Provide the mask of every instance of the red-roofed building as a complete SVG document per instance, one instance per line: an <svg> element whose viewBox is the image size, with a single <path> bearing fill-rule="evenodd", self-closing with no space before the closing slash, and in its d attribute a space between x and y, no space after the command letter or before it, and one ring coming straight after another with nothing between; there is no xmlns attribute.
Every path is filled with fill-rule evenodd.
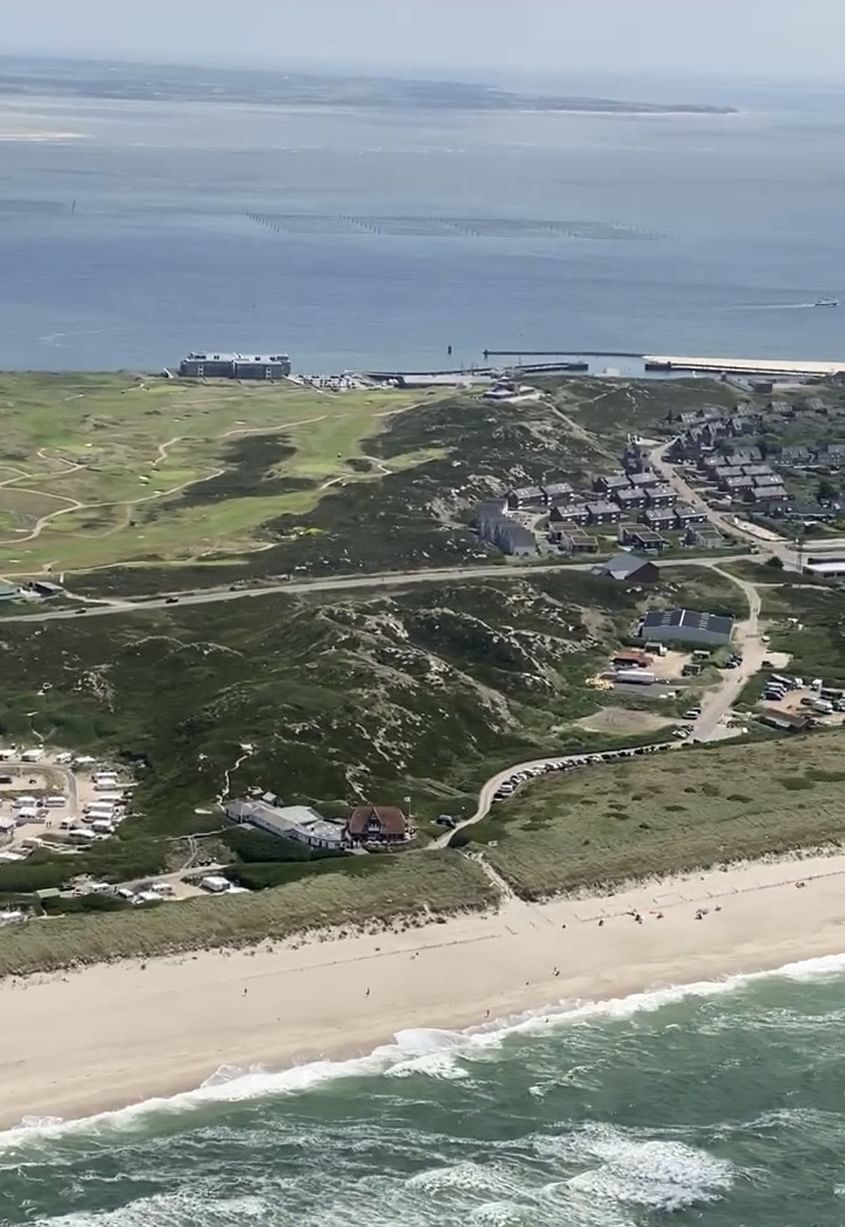
<svg viewBox="0 0 845 1227"><path fill-rule="evenodd" d="M372 805L364 805L352 809L348 815L346 829L349 839L355 842L364 843L376 842L389 843L402 842L410 839L410 822L403 810L397 807Z"/></svg>

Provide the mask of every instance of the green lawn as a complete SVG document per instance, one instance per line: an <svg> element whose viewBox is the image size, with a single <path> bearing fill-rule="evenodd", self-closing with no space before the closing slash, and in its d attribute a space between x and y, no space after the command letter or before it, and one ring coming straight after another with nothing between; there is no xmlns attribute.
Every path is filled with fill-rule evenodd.
<svg viewBox="0 0 845 1227"><path fill-rule="evenodd" d="M342 477L345 482L365 481L381 475L375 465L349 466L361 457L361 439L375 437L391 420L383 415L426 397L394 391L368 390L332 395L288 385L195 384L122 374L57 376L0 374L0 413L3 425L0 454L0 571L10 577L36 572L50 563L55 570L76 570L134 561L166 562L211 554L248 553L261 541L261 526L278 515L309 512L320 501L323 483ZM205 490L245 468L251 480L220 498L205 497ZM410 468L435 454L429 449L404 457L402 467ZM52 517L34 537L40 517Z"/></svg>

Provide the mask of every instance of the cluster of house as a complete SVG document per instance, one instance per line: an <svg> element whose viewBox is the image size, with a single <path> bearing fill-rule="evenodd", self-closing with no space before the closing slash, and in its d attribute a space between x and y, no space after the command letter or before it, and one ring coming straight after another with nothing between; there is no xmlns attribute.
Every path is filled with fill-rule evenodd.
<svg viewBox="0 0 845 1227"><path fill-rule="evenodd" d="M814 445L782 445L775 442L768 445L764 454L758 446L743 445L742 438L763 433L771 424L771 413L795 417L798 410L787 403L771 402L769 416L761 412L742 411L724 415L717 408L685 412L672 417L672 424L683 428L669 452L672 459L693 464L733 500L754 504L757 509L776 516L792 512L797 517L823 520L835 517L839 509L819 507L788 507L789 497L779 470L796 468L809 471L845 468L845 443L829 443ZM815 398L810 398L799 408L813 410ZM827 409L820 401L817 413Z"/></svg>
<svg viewBox="0 0 845 1227"><path fill-rule="evenodd" d="M583 531L591 527L618 526L618 538L621 544L652 553L658 553L668 545L661 532L686 532L707 522L703 510L679 502L676 492L649 469L635 471L624 471L600 477L594 483L594 492L598 498L555 504L549 514L549 539L570 553L595 552L598 544ZM699 544L694 535L688 539L690 544Z"/></svg>
<svg viewBox="0 0 845 1227"><path fill-rule="evenodd" d="M223 807L228 817L234 822L255 827L275 836L293 840L312 848L337 851L349 851L368 845L385 846L409 843L416 835L409 816L399 807L368 804L351 808L345 818L340 820L328 819L309 806L299 805L284 806L275 794L264 793L255 797L235 799L225 802Z"/></svg>
<svg viewBox="0 0 845 1227"><path fill-rule="evenodd" d="M481 538L509 555L529 555L537 552L536 535L514 517L514 512L533 513L538 517L548 514L548 540L570 555L599 553L599 542L592 530L616 527L619 544L652 554L659 554L669 543L660 533L684 532L683 543L708 549L724 546L724 538L709 525L704 510L679 502L676 491L647 466L647 453L630 446L623 456L624 469L595 479L589 492L576 492L571 484L563 481L510 489L503 497L482 503L475 509L474 524Z"/></svg>

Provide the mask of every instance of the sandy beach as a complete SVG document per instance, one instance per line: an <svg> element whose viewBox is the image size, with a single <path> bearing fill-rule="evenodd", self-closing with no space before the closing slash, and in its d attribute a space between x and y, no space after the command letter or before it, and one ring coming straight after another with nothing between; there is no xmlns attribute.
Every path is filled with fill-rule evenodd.
<svg viewBox="0 0 845 1227"><path fill-rule="evenodd" d="M420 1028L459 1029L569 1002L623 997L633 993L768 969L845 950L845 854L761 863L643 885L608 896L530 905L511 899L495 915L469 916L408 931L294 943L90 968L72 973L4 982L0 987L5 1042L0 1059L0 1126L9 1127L28 1117L77 1117L195 1088L222 1066L279 1069L324 1057L341 1058L366 1054L401 1030Z"/></svg>

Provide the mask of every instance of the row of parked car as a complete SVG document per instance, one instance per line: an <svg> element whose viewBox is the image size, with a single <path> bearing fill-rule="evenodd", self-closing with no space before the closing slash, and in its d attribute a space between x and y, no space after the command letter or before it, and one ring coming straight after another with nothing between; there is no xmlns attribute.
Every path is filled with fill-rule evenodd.
<svg viewBox="0 0 845 1227"><path fill-rule="evenodd" d="M566 771L587 766L664 751L674 748L672 742L666 742L585 755L569 756L556 760L550 760L520 769L503 781L496 790L493 797L494 802L508 798L522 785L532 778L553 772Z"/></svg>

